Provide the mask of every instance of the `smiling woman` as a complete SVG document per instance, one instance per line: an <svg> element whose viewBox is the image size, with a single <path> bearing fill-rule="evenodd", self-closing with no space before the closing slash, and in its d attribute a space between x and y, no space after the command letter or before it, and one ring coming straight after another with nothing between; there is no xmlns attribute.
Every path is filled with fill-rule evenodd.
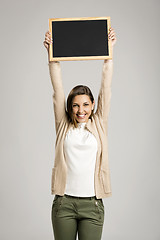
<svg viewBox="0 0 160 240"><path fill-rule="evenodd" d="M103 64L101 85L98 97L97 109L94 114L95 101L92 93L88 86L81 85L75 86L68 95L67 102L67 110L61 74L60 62L49 61L49 70L54 92L53 99L55 118L56 140L54 166L52 170L52 182L51 193L55 195L52 206L51 217L55 240L62 240L71 239L76 240L77 231L80 240L100 240L101 238L104 220L104 206L102 198L106 198L112 195L110 180L110 175L108 159L107 126L111 95L111 87L113 67L113 61L106 59ZM46 32L44 44L47 50L52 41L50 32ZM111 27L109 37L112 48L116 41L115 32Z"/></svg>
<svg viewBox="0 0 160 240"><path fill-rule="evenodd" d="M73 123L75 127L77 127L77 123L80 122L88 122L89 117L91 120L94 111L94 107L95 103L93 95L89 87L82 85L77 85L79 86L74 87L69 94L67 100L67 110L68 120Z"/></svg>

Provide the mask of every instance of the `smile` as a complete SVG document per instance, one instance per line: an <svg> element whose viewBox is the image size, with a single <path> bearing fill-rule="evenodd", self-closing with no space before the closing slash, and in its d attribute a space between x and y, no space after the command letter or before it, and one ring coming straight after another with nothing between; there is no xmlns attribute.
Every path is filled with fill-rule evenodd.
<svg viewBox="0 0 160 240"><path fill-rule="evenodd" d="M84 118L86 114L80 115L77 114L78 118Z"/></svg>

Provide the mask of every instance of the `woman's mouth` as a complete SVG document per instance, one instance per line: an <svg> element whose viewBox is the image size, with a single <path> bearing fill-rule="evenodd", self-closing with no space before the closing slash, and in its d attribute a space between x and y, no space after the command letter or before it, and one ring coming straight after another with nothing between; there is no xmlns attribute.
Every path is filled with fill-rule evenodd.
<svg viewBox="0 0 160 240"><path fill-rule="evenodd" d="M85 115L87 114L77 114L77 117L81 119L85 118Z"/></svg>

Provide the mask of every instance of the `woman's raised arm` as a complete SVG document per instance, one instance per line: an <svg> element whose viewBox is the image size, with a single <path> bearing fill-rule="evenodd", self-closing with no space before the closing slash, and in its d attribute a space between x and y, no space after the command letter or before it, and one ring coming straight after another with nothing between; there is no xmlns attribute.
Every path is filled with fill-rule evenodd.
<svg viewBox="0 0 160 240"><path fill-rule="evenodd" d="M95 113L103 122L104 123L106 134L107 132L107 128L108 116L110 108L111 92L111 86L113 71L113 60L110 60L106 59L108 60L104 60L102 71L102 77L100 89L98 97L97 109ZM113 28L110 29L109 37L109 41L113 42L112 43L112 50L113 52L113 47L115 44L117 39L116 38L115 33Z"/></svg>
<svg viewBox="0 0 160 240"><path fill-rule="evenodd" d="M56 61L49 61L49 44L53 43L52 42L51 35L49 31L45 33L45 41L43 42L48 52L48 60L49 70L51 81L53 88L54 91L53 96L54 111L55 119L56 131L57 133L59 123L64 116L65 114L65 97L62 80L61 69L60 62Z"/></svg>

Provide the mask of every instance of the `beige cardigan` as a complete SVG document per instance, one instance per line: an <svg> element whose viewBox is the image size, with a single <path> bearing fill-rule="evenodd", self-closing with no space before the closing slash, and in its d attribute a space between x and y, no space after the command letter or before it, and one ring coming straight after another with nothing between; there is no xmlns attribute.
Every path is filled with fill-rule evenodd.
<svg viewBox="0 0 160 240"><path fill-rule="evenodd" d="M108 60L103 63L101 86L98 97L97 109L92 118L92 122L90 118L85 126L96 138L98 143L98 147L94 177L95 191L96 197L99 199L108 197L112 195L110 179L110 172L108 160L108 153L107 130L108 116L110 107L111 91L111 85L113 69L113 64L112 60ZM65 96L62 82L60 62L52 62L54 61L48 63L51 80L54 92L53 95L53 101L55 121L56 134L55 153L54 166L52 169L51 190L51 194L55 194L63 196L65 191L67 172L67 167L66 162L64 156L63 148L63 144L67 131L71 128L72 124L68 122L66 114L66 109Z"/></svg>

